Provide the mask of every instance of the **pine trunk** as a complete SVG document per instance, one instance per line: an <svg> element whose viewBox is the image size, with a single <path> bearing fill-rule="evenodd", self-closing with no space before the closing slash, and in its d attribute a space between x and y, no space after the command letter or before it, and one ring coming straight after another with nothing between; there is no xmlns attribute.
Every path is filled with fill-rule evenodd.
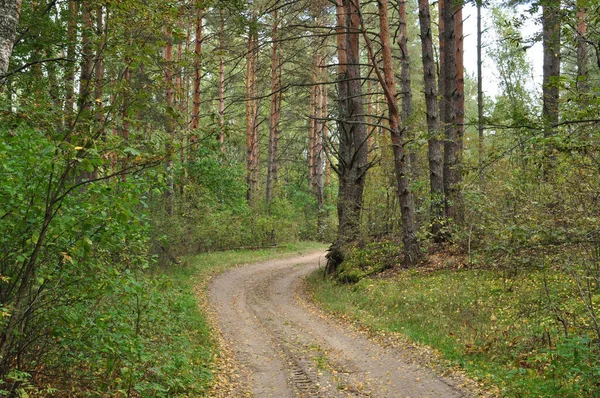
<svg viewBox="0 0 600 398"><path fill-rule="evenodd" d="M460 61L456 57L462 55L457 46L456 25L455 18L457 13L457 9L454 2L445 0L443 4L442 11L443 30L440 34L443 38L443 51L441 55L442 60L443 90L442 97L443 109L442 118L445 135L444 154L444 173L443 177L445 201L445 216L455 223L459 221L460 183L460 131L457 114L461 112L457 107L458 86L458 71Z"/></svg>
<svg viewBox="0 0 600 398"><path fill-rule="evenodd" d="M365 124L362 100L362 93L360 75L359 43L360 21L356 0L336 0L338 60L339 64L338 71L339 144L339 161L336 168L339 178L338 207L338 243L343 244L357 239L360 231L360 217L365 178L368 167L367 133Z"/></svg>
<svg viewBox="0 0 600 398"><path fill-rule="evenodd" d="M438 96L436 80L436 74L433 47L433 41L431 29L431 18L429 4L428 0L419 0L419 17L421 37L422 56L424 79L424 84L426 107L426 115L429 139L428 140L428 159L430 174L431 225L431 231L434 241L439 242L442 240L442 221L444 210L443 199L444 195L443 176L443 142L440 138L440 122L438 110Z"/></svg>
<svg viewBox="0 0 600 398"><path fill-rule="evenodd" d="M199 125L201 82L202 41L203 39L202 32L203 26L202 13L204 12L199 7L196 12L195 40L194 43L194 67L193 90L193 97L192 118L191 123L192 133L190 140L193 148L195 149L198 140L197 131Z"/></svg>
<svg viewBox="0 0 600 398"><path fill-rule="evenodd" d="M281 67L278 45L278 12L274 10L273 15L272 44L271 67L271 87L270 110L269 137L267 168L266 197L267 203L271 202L273 198L273 192L278 180L278 152L279 126L281 99L282 93L280 92L281 86Z"/></svg>
<svg viewBox="0 0 600 398"><path fill-rule="evenodd" d="M587 8L582 0L578 0L577 5L576 17L577 19L577 37L576 41L577 45L577 87L579 94L582 98L584 103L589 103L587 96L589 93L590 87L589 76L587 32L588 31L587 14Z"/></svg>
<svg viewBox="0 0 600 398"><path fill-rule="evenodd" d="M483 114L484 109L483 98L482 55L482 37L481 18L482 0L477 0L477 97L478 119L478 156L479 170L482 183L483 181L483 166L484 144L484 137Z"/></svg>
<svg viewBox="0 0 600 398"><path fill-rule="evenodd" d="M165 129L169 140L173 140L175 132L174 120L171 114L174 107L173 78L173 52L172 35L167 32L167 44L164 49L165 71L165 88L166 86L165 99L166 105L168 110L166 116ZM165 192L166 211L167 215L172 216L174 212L174 181L173 158L173 148L172 144L167 144L165 165L167 177L167 186Z"/></svg>
<svg viewBox="0 0 600 398"><path fill-rule="evenodd" d="M401 72L400 78L401 82L401 89L400 96L402 101L400 119L402 124L402 128L406 130L407 139L414 139L413 117L414 109L411 86L410 61L408 46L407 18L406 11L406 0L398 0L399 20L399 35L397 40L400 50ZM417 168L417 153L413 150L409 148L409 155L411 174L415 179L418 175Z"/></svg>
<svg viewBox="0 0 600 398"><path fill-rule="evenodd" d="M65 113L65 127L68 128L71 124L74 111L75 85L75 62L69 62L66 67L65 74L65 105L64 109ZM69 12L67 30L67 58L73 61L75 57L77 33L77 26L79 10L79 3L74 1L69 1Z"/></svg>
<svg viewBox="0 0 600 398"><path fill-rule="evenodd" d="M547 0L543 6L543 47L544 51L543 64L543 114L544 122L548 125L557 124L559 119L559 84L558 80L560 76L560 0ZM547 129L547 134L552 133Z"/></svg>
<svg viewBox="0 0 600 398"><path fill-rule="evenodd" d="M394 156L394 164L399 202L401 207L403 239L405 254L405 264L414 265L420 260L421 256L416 227L413 196L410 190L409 163L408 154L404 147L407 140L406 129L400 127L400 112L396 97L395 81L390 37L387 0L378 0L380 28L381 51L383 60L384 89L389 113L389 125Z"/></svg>
<svg viewBox="0 0 600 398"><path fill-rule="evenodd" d="M247 168L247 197L248 201L254 200L254 195L257 188L258 168L258 115L257 86L257 61L258 47L257 33L251 25L248 32L247 53L246 76L246 146L247 154L246 158Z"/></svg>
<svg viewBox="0 0 600 398"><path fill-rule="evenodd" d="M222 151L223 150L224 138L225 118L224 114L225 106L225 61L224 57L225 43L225 32L224 34L225 22L223 12L224 11L220 10L220 17L219 46L220 50L219 67L219 106L218 110L219 114L219 120L220 126L219 133L217 137L218 142L221 144Z"/></svg>

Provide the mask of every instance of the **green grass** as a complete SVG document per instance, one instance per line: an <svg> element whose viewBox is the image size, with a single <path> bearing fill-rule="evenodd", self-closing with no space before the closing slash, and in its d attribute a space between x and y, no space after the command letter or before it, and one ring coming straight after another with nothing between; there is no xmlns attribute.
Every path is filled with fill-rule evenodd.
<svg viewBox="0 0 600 398"><path fill-rule="evenodd" d="M214 359L218 348L212 335L213 331L199 302L205 299L205 289L211 277L220 273L229 268L242 264L262 261L274 258L291 256L322 248L323 244L311 243L296 243L268 249L215 252L201 254L185 259L184 265L171 267L164 271L164 276L160 276L161 282L157 284L156 291L153 295L160 304L150 307L146 314L146 320L155 333L154 346L162 352L162 364L152 371L157 373L156 378L145 381L146 385L139 386L138 390L147 391L155 396L202 396L207 394L213 380Z"/></svg>
<svg viewBox="0 0 600 398"><path fill-rule="evenodd" d="M361 279L357 284L342 284L323 278L321 273L315 273L309 279L309 288L314 299L330 312L356 320L375 330L401 333L413 341L436 348L447 361L449 366L461 366L471 377L500 388L504 397L546 397L550 396L583 397L600 396L600 364L597 347L581 328L570 330L569 338L565 338L562 325L556 321L557 311L571 318L571 324L575 326L577 317L585 318L585 311L574 290L568 275L557 272L549 276L539 271L524 272L507 281L500 272L489 270L443 270L427 273L414 271L402 271L391 279Z"/></svg>

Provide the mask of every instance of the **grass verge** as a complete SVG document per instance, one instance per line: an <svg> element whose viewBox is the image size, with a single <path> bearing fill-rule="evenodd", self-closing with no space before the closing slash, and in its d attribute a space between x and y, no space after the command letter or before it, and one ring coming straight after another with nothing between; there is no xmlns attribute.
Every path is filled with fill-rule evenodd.
<svg viewBox="0 0 600 398"><path fill-rule="evenodd" d="M322 278L322 273L315 273L307 281L312 298L329 312L358 322L373 330L399 333L418 343L434 347L447 361L449 366L460 366L471 377L485 384L498 386L505 397L600 397L600 363L597 345L583 330L563 330L563 324L556 317L576 316L585 313L576 295L567 293L572 282L566 274L558 272L527 271L508 279L500 272L493 270L452 270L427 272L416 270L404 270L389 278L364 278L354 284L345 284Z"/></svg>

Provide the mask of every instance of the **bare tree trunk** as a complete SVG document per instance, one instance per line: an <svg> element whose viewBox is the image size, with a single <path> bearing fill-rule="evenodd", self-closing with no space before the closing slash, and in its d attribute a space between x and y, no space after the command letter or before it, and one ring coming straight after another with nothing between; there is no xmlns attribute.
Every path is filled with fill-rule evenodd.
<svg viewBox="0 0 600 398"><path fill-rule="evenodd" d="M452 103L456 111L455 137L456 159L453 169L450 193L451 202L455 208L453 217L458 224L464 224L464 212L462 194L462 167L465 107L464 100L464 71L463 44L464 40L463 29L462 6L462 0L457 2L453 2L456 8L454 15L455 31L456 70L455 85L455 90Z"/></svg>
<svg viewBox="0 0 600 398"><path fill-rule="evenodd" d="M102 6L96 6L96 27L97 43L94 70L94 99L97 127L97 128L102 130L100 134L102 140L106 140L105 121L103 99L104 77L104 58L105 34L103 14L104 10ZM98 179L98 168L94 166L94 170L92 174L92 179Z"/></svg>
<svg viewBox="0 0 600 398"><path fill-rule="evenodd" d="M104 124L103 101L104 73L104 56L103 54L105 42L105 36L103 12L103 6L98 6L96 10L96 33L99 38L96 52L95 71L95 93L94 93L96 108L97 120L100 126ZM102 137L106 138L106 133L103 130Z"/></svg>
<svg viewBox="0 0 600 398"><path fill-rule="evenodd" d="M78 102L81 110L86 111L90 110L92 102L90 98L92 83L93 68L94 64L92 46L90 36L93 30L93 24L90 6L87 0L81 2L84 27L83 27L81 43L82 60L80 76L79 98Z"/></svg>
<svg viewBox="0 0 600 398"><path fill-rule="evenodd" d="M457 45L461 39L456 37L458 32L462 38L462 31L456 32L457 25L462 25L462 18L458 24L455 19L459 19L459 10L461 6L452 1L444 0L442 12L443 28L443 51L441 55L443 66L443 112L442 117L445 132L444 159L444 170L445 216L455 222L460 222L461 217L459 212L460 206L460 183L461 179L460 156L461 136L462 128L459 124L461 110L458 99L463 95L459 91L458 83L461 79L458 72L463 61L456 58L462 58L462 45Z"/></svg>
<svg viewBox="0 0 600 398"><path fill-rule="evenodd" d="M428 142L428 158L430 174L431 225L431 231L434 241L439 243L442 239L442 221L444 209L443 200L444 195L443 178L443 142L440 138L440 122L438 110L438 95L436 81L436 74L434 61L433 42L431 28L431 20L429 4L428 0L419 0L419 15L421 38L426 110L428 133L429 137Z"/></svg>
<svg viewBox="0 0 600 398"><path fill-rule="evenodd" d="M329 107L328 84L326 84L324 90L324 116L326 119L324 122L323 129L324 127L323 136L324 145L328 145L329 139L329 122L327 119L329 119ZM329 156L325 156L325 186L330 186L331 180L331 168ZM327 76L327 74L324 75Z"/></svg>
<svg viewBox="0 0 600 398"><path fill-rule="evenodd" d="M371 44L368 45L369 52L384 92L388 106L389 116L389 125L394 156L394 164L398 194L402 217L403 240L405 253L405 264L414 265L420 260L421 256L415 220L413 195L410 190L409 163L408 154L404 147L406 140L406 129L400 127L400 113L396 97L395 79L392 58L388 13L388 0L378 0L378 5L380 28L381 51L383 60L383 77L379 70Z"/></svg>
<svg viewBox="0 0 600 398"><path fill-rule="evenodd" d="M127 145L129 138L129 129L130 125L129 118L129 108L131 99L127 89L127 90L123 95L123 101L121 111L121 127L119 133L123 141L123 144ZM129 88L131 83L131 70L129 64L130 60L126 60L127 65L123 73L123 80L125 83L125 87ZM127 171L128 161L126 154L121 161L121 169L120 178L122 181L126 181L127 177L126 169Z"/></svg>
<svg viewBox="0 0 600 398"><path fill-rule="evenodd" d="M410 59L408 49L407 16L406 15L406 0L398 0L399 20L399 35L397 41L400 49L401 71L400 79L401 81L401 89L400 96L402 100L400 119L402 124L402 128L406 129L406 134L409 139L414 139L414 131L412 118L414 113L414 107L411 87L410 64ZM411 174L415 179L417 175L417 158L415 150L409 150L409 155Z"/></svg>
<svg viewBox="0 0 600 398"><path fill-rule="evenodd" d="M165 71L165 82L166 90L165 101L168 109L173 109L174 105L173 80L173 53L172 34L167 31L167 43L164 49ZM166 211L167 215L172 216L174 212L174 186L173 153L173 148L172 144L168 144L166 150L166 160L165 165L167 176L167 186L165 192ZM174 121L170 111L166 113L165 129L169 139L173 139L175 134Z"/></svg>
<svg viewBox="0 0 600 398"><path fill-rule="evenodd" d="M543 6L543 46L544 50L543 67L543 114L544 122L549 125L558 123L559 117L559 84L558 80L560 76L560 0L547 0ZM552 133L547 130L547 134Z"/></svg>
<svg viewBox="0 0 600 398"><path fill-rule="evenodd" d="M225 22L222 8L220 10L220 21L219 42L220 52L219 75L219 118L220 128L219 133L217 139L221 145L221 149L223 150L224 138L224 126L225 118L224 114L225 106L225 61L224 57L225 41L225 37L224 32Z"/></svg>
<svg viewBox="0 0 600 398"><path fill-rule="evenodd" d="M75 84L75 62L69 62L66 67L65 74L65 105L64 109L65 113L65 124L66 126L70 125L74 110L74 100L75 96L74 92ZM74 61L75 57L77 34L77 24L79 9L79 3L75 1L69 1L69 11L67 31L67 58Z"/></svg>
<svg viewBox="0 0 600 398"><path fill-rule="evenodd" d="M79 80L79 89L78 106L81 113L86 117L86 121L90 121L92 108L93 79L94 65L93 44L91 38L94 28L89 1L85 0L81 2L82 10L82 16L84 24L81 37L81 48L82 58L80 75ZM79 182L91 179L94 172L84 171L80 169L75 171L75 179ZM87 142L87 137L80 137L83 142Z"/></svg>
<svg viewBox="0 0 600 398"><path fill-rule="evenodd" d="M190 140L194 148L196 147L198 138L196 131L199 125L200 102L201 86L201 70L202 60L201 56L202 50L202 42L203 38L202 33L203 25L202 18L203 10L199 7L196 11L195 39L194 52L194 69L193 92L193 103L191 127L193 131Z"/></svg>
<svg viewBox="0 0 600 398"><path fill-rule="evenodd" d="M317 74L316 72L317 56L315 52L312 59L311 80L310 114L309 127L309 139L308 162L308 166L309 170L308 177L310 189L314 192L315 188L316 152L315 154L316 146L317 122L316 118L317 98L317 93L318 89L317 84Z"/></svg>
<svg viewBox="0 0 600 398"><path fill-rule="evenodd" d="M16 32L19 20L21 8L21 0L2 0L0 3L0 83L2 83L2 75L6 74L8 70L10 57L12 52L13 45L15 40Z"/></svg>
<svg viewBox="0 0 600 398"><path fill-rule="evenodd" d="M484 137L483 114L484 107L483 100L482 54L482 29L481 24L482 20L481 18L482 0L477 0L477 88L478 127L478 159L481 181L483 181L483 172L482 174L483 166L484 144Z"/></svg>
<svg viewBox="0 0 600 398"><path fill-rule="evenodd" d="M271 70L271 87L270 110L269 139L266 190L266 199L269 204L273 198L273 191L277 183L278 177L278 150L279 130L280 110L282 93L280 92L281 88L281 63L278 46L278 26L279 22L277 9L273 14L272 45Z"/></svg>
<svg viewBox="0 0 600 398"><path fill-rule="evenodd" d="M322 67L322 55L317 51L317 74L319 83L317 87L316 109L315 140L315 193L319 210L323 209L324 201L324 183L323 169L324 167L323 160L324 155L323 150L323 134L324 126L323 119L324 93L325 87L322 83L323 78ZM319 222L322 222L321 217L319 217Z"/></svg>
<svg viewBox="0 0 600 398"><path fill-rule="evenodd" d="M446 102L445 93L445 41L445 36L444 9L446 0L438 0L438 25L439 47L438 76L439 109L440 122L440 126L443 131L444 141L445 139L446 132L445 119L445 106Z"/></svg>
<svg viewBox="0 0 600 398"><path fill-rule="evenodd" d="M257 188L258 164L258 115L257 84L257 64L258 46L257 33L251 22L248 33L246 76L246 120L247 172L247 187L248 185L247 197L248 201L254 200L255 192Z"/></svg>
<svg viewBox="0 0 600 398"><path fill-rule="evenodd" d="M577 25L576 29L577 33L576 44L577 42L577 88L580 95L584 97L583 100L584 103L589 103L586 97L590 90L589 75L588 47L587 38L588 25L587 18L588 12L583 0L577 0L577 12L576 10Z"/></svg>
<svg viewBox="0 0 600 398"><path fill-rule="evenodd" d="M368 159L367 134L364 117L360 74L359 43L360 21L358 0L336 0L338 58L339 62L338 73L339 141L338 164L335 169L339 177L338 208L338 243L343 244L357 239L360 231L360 216L365 179L368 168Z"/></svg>

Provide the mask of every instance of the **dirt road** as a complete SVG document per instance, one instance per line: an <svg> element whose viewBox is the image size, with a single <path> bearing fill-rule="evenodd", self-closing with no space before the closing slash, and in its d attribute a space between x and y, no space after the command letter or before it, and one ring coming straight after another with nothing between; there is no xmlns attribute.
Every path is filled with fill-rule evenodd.
<svg viewBox="0 0 600 398"><path fill-rule="evenodd" d="M214 279L210 285L209 300L224 342L239 367L241 387L256 397L389 397L460 397L465 395L431 373L427 368L421 367L406 359L411 353L397 348L384 347L370 340L365 336L319 314L303 299L301 294L302 278L324 263L323 252L298 257L257 263L231 270ZM243 390L239 389L228 395L240 396Z"/></svg>

